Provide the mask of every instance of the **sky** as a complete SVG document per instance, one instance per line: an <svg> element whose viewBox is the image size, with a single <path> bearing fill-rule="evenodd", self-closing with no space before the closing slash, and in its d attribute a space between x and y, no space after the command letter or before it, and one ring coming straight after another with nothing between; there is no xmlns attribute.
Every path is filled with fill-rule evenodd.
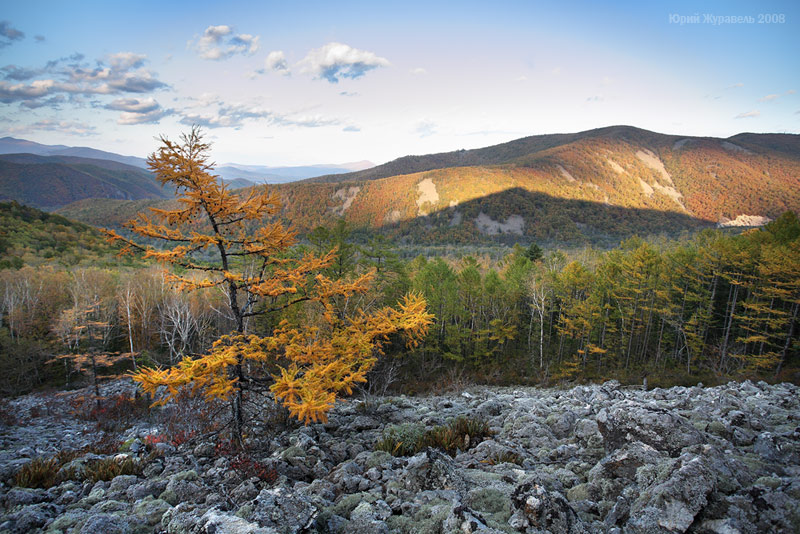
<svg viewBox="0 0 800 534"><path fill-rule="evenodd" d="M621 123L669 134L727 137L742 132L800 132L800 2L570 1L346 1L260 2L214 1L48 1L5 2L0 13L0 134L44 143L83 146L143 157L157 148L159 135L175 138L196 124L204 130L216 162L271 166L344 163L365 160L378 164L406 155L485 147L530 135L581 131Z"/></svg>

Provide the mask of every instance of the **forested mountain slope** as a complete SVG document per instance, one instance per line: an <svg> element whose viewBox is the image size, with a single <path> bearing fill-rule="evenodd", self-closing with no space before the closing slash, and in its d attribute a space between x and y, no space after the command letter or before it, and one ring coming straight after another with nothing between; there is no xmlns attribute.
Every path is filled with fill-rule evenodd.
<svg viewBox="0 0 800 534"><path fill-rule="evenodd" d="M161 187L150 173L140 168L113 161L69 156L43 156L24 153L0 155L0 200L14 200L24 204L42 209L54 209L84 198L109 198L124 199L165 198L172 195Z"/></svg>
<svg viewBox="0 0 800 534"><path fill-rule="evenodd" d="M272 186L281 194L285 205L281 216L302 234L343 217L354 229L381 233L413 243L450 243L551 241L560 243L611 242L633 234L678 233L718 225L748 226L761 224L787 211L800 211L800 136L780 134L741 134L728 139L669 136L629 127L611 127L582 133L531 137L484 149L404 159L409 165L396 162L360 172L336 176L359 179L344 183L306 181ZM113 221L117 203L106 202L87 219L87 202L64 209L63 214L85 222ZM404 172L419 166L440 168L409 173ZM397 175L379 177L389 171Z"/></svg>

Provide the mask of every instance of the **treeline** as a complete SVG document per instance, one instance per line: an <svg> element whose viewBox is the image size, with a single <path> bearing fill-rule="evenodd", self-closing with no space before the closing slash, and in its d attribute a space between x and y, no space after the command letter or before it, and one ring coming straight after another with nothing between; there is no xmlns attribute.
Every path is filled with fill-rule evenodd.
<svg viewBox="0 0 800 534"><path fill-rule="evenodd" d="M332 279L349 278L370 269L377 271L372 291L357 298L335 300L336 313L343 318L394 303L409 290L423 293L436 320L422 343L400 359L402 340L389 346L368 387L383 389L391 385L407 390L441 387L446 379L506 384L615 379L639 384L645 376L653 384L710 382L743 377L795 379L800 355L800 222L790 211L765 227L734 236L710 230L679 242L651 242L633 237L611 251L549 252L545 254L536 246L514 248L500 260L484 256L402 259L395 247L379 236L357 246L344 222L309 233L307 244L292 252L337 250L337 260L324 273ZM74 381L76 371L103 363L123 370L144 364L170 366L185 355L204 354L218 337L234 328L223 293L212 289L183 293L168 284L160 267L133 267L120 264L112 267L67 268L54 266L0 270L0 393L17 394L46 383ZM282 318L297 324L314 320L300 308L249 322L247 331L266 335Z"/></svg>
<svg viewBox="0 0 800 534"><path fill-rule="evenodd" d="M777 377L789 366L796 366L800 343L796 321L800 304L800 225L795 214L788 212L768 226L735 237L707 230L688 241L654 244L633 237L607 253L587 251L572 260L559 251L540 257L519 247L496 266L481 266L473 257L450 263L439 259L412 262L412 285L424 293L438 321L424 348L505 383L526 380L577 378L596 380L616 378L635 383L649 376L652 383L697 382L699 377L709 381L746 376Z"/></svg>

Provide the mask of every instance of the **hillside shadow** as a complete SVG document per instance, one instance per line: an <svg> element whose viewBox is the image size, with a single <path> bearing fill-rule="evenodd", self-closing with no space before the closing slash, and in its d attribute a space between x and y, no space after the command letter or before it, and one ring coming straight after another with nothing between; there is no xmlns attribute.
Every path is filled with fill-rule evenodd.
<svg viewBox="0 0 800 534"><path fill-rule="evenodd" d="M635 236L663 235L675 238L683 233L715 227L715 223L686 214L652 209L620 207L598 202L560 198L516 187L435 211L412 219L384 225L380 228L380 232L403 243L428 244L458 244L481 243L509 244L519 243L588 244L613 245L628 237Z"/></svg>

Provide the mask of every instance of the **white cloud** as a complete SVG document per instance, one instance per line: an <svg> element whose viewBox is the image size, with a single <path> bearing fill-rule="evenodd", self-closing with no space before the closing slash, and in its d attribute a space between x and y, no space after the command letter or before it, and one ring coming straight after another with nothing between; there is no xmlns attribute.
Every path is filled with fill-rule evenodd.
<svg viewBox="0 0 800 534"><path fill-rule="evenodd" d="M28 109L37 109L43 107L48 107L55 110L60 109L60 105L68 101L68 99L63 94L59 94L46 99L37 99L25 100L20 103L20 105Z"/></svg>
<svg viewBox="0 0 800 534"><path fill-rule="evenodd" d="M0 102L7 103L12 103L18 101L34 99L46 96L54 92L57 92L60 85L55 80L49 79L37 80L29 84L18 83L14 84L4 81L0 81Z"/></svg>
<svg viewBox="0 0 800 534"><path fill-rule="evenodd" d="M734 118L739 119L748 118L752 118L760 116L760 111L756 110L752 110L750 111L741 113L735 116Z"/></svg>
<svg viewBox="0 0 800 534"><path fill-rule="evenodd" d="M226 25L208 26L202 36L193 41L189 41L188 45L196 51L202 59L213 60L223 60L237 54L250 55L254 54L259 48L259 37L248 34L241 34L235 35L232 27Z"/></svg>
<svg viewBox="0 0 800 534"><path fill-rule="evenodd" d="M105 106L106 109L114 110L122 112L116 122L121 125L132 125L148 123L157 123L164 117L174 113L174 109L162 109L160 105L154 98L150 97L145 99L130 98L116 99Z"/></svg>
<svg viewBox="0 0 800 534"><path fill-rule="evenodd" d="M104 61L98 61L95 67L90 69L86 66L74 65L64 72L75 86L71 89L65 87L65 91L90 94L143 93L152 91L167 85L155 78L154 74L145 68L146 56L129 52L121 52L109 55Z"/></svg>
<svg viewBox="0 0 800 534"><path fill-rule="evenodd" d="M45 72L45 69L21 67L21 66L10 64L0 68L0 70L4 72L4 77L8 80L25 81L39 76Z"/></svg>
<svg viewBox="0 0 800 534"><path fill-rule="evenodd" d="M328 118L318 115L309 116L275 115L273 119L276 124L287 126L294 126L308 128L313 128L339 125L341 121L333 118Z"/></svg>
<svg viewBox="0 0 800 534"><path fill-rule="evenodd" d="M142 67L146 59L145 55L128 52L119 52L119 53L108 55L108 63L110 64L111 68L117 71L126 71L132 69L137 69Z"/></svg>
<svg viewBox="0 0 800 534"><path fill-rule="evenodd" d="M414 127L413 132L422 138L431 136L437 133L437 125L433 121L426 119L418 121Z"/></svg>
<svg viewBox="0 0 800 534"><path fill-rule="evenodd" d="M86 136L96 135L96 127L83 123L73 121L50 119L46 119L28 125L12 128L8 131L17 134L29 133L37 131L55 131L69 135Z"/></svg>
<svg viewBox="0 0 800 534"><path fill-rule="evenodd" d="M369 71L381 67L386 67L390 65L388 60L378 56L372 52L357 49L341 43L331 42L320 48L311 50L298 64L302 72L311 74L317 78L325 79L331 83L337 83L341 77L355 79L360 77Z"/></svg>
<svg viewBox="0 0 800 534"><path fill-rule="evenodd" d="M147 113L157 109L160 107L157 101L154 98L150 97L145 99L128 98L124 99L116 99L104 107L108 109L136 113Z"/></svg>
<svg viewBox="0 0 800 534"><path fill-rule="evenodd" d="M163 109L159 108L146 112L141 113L137 112L125 112L121 113L117 121L117 124L124 125L131 125L157 123L163 118L173 113L173 110L167 109Z"/></svg>
<svg viewBox="0 0 800 534"><path fill-rule="evenodd" d="M777 94L769 94L759 99L760 102L767 102L772 101L777 99L781 96Z"/></svg>
<svg viewBox="0 0 800 534"><path fill-rule="evenodd" d="M219 103L216 111L203 113L193 113L184 115L180 122L184 124L193 125L197 125L208 128L216 128L229 127L237 129L241 127L245 121L257 119L270 119L272 116L272 112L258 107L253 107L242 105L227 105Z"/></svg>
<svg viewBox="0 0 800 534"><path fill-rule="evenodd" d="M341 121L320 116L314 116L278 113L256 105L238 104L227 104L217 99L214 103L206 101L207 105L202 107L217 107L212 111L198 112L185 114L180 122L189 125L197 125L211 129L227 127L237 129L241 128L246 122L261 121L270 125L303 127L310 128L339 125Z"/></svg>
<svg viewBox="0 0 800 534"><path fill-rule="evenodd" d="M271 70L282 75L289 75L290 71L288 65L285 55L283 51L271 51L268 55L265 61L265 65L266 69Z"/></svg>
<svg viewBox="0 0 800 534"><path fill-rule="evenodd" d="M414 75L422 75L427 74L427 70L423 68L419 67L411 70L410 73Z"/></svg>

